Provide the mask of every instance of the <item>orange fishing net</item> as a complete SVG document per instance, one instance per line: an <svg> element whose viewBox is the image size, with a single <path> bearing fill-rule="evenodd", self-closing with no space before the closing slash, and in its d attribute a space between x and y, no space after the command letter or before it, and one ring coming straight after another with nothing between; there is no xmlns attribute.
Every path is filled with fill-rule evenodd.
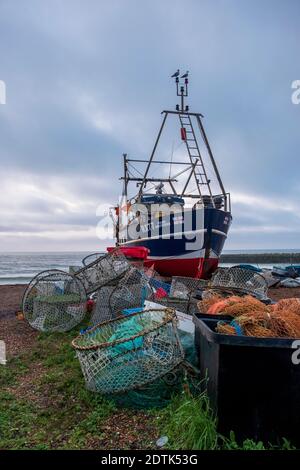
<svg viewBox="0 0 300 470"><path fill-rule="evenodd" d="M234 296L223 298L218 295L216 295L198 302L198 307L199 311L203 313L214 314L225 314L234 317L238 316L247 312L265 311L266 312L268 311L268 307L260 301L249 295L243 296L245 297Z"/></svg>
<svg viewBox="0 0 300 470"><path fill-rule="evenodd" d="M284 314L286 311L295 313L296 314L300 315L300 299L296 298L291 298L287 299L283 299L274 304L273 307L274 312L278 313L279 314Z"/></svg>
<svg viewBox="0 0 300 470"><path fill-rule="evenodd" d="M249 295L243 297L234 297L228 298L223 308L223 312L228 315L235 317L239 316L242 314L251 313L255 314L259 312L268 312L268 307L260 301ZM220 309L220 314L222 311Z"/></svg>
<svg viewBox="0 0 300 470"><path fill-rule="evenodd" d="M300 338L300 317L298 314L288 311L284 311L282 314L274 312L271 316L271 320L272 330L274 332L274 336L283 337L296 338Z"/></svg>
<svg viewBox="0 0 300 470"><path fill-rule="evenodd" d="M250 321L244 323L243 328L242 330L244 335L248 336L259 337L270 337L274 336L274 335L270 329L263 326L259 324L256 324ZM238 333L235 325L233 325L226 323L219 322L217 326L217 332L219 333L231 335L237 335Z"/></svg>
<svg viewBox="0 0 300 470"><path fill-rule="evenodd" d="M264 338L269 337L273 337L274 335L272 331L268 328L266 328L260 325L250 324L244 329L244 331L246 336L256 337L260 337Z"/></svg>
<svg viewBox="0 0 300 470"><path fill-rule="evenodd" d="M212 295L208 295L208 296L197 303L197 307L200 313L208 313L209 308L215 304L219 301L223 299L222 298L220 295L216 294Z"/></svg>
<svg viewBox="0 0 300 470"><path fill-rule="evenodd" d="M220 296L216 295L202 301L197 304L200 311L210 314L225 314L233 317L235 319L231 323L219 322L217 326L217 332L231 335L242 334L247 336L264 337L295 338L300 338L300 299L295 298L282 300L273 305L266 305L262 302L249 295L242 297L233 296L226 298L220 298Z"/></svg>
<svg viewBox="0 0 300 470"><path fill-rule="evenodd" d="M237 335L237 331L236 331L235 327L227 323L219 322L217 326L216 331L221 334L236 335Z"/></svg>
<svg viewBox="0 0 300 470"><path fill-rule="evenodd" d="M223 299L221 299L212 305L208 308L207 313L212 314L214 314L227 313L228 308L230 310L235 305L240 302L240 298L236 296L231 296L231 297Z"/></svg>

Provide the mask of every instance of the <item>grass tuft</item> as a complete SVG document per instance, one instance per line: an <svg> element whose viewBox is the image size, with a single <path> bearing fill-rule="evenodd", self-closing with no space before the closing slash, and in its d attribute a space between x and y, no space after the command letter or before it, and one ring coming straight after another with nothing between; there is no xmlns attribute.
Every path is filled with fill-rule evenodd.
<svg viewBox="0 0 300 470"><path fill-rule="evenodd" d="M174 450L279 450L293 450L295 449L287 439L283 438L280 445L265 444L260 441L257 442L251 439L247 439L240 444L237 443L234 432L231 432L229 437L224 437L217 432L217 422L209 406L209 402L207 396L203 393L196 397L187 395L184 391L181 395L174 397L170 405L160 413L159 420L160 434L168 436L168 441L167 448Z"/></svg>
<svg viewBox="0 0 300 470"><path fill-rule="evenodd" d="M174 398L172 402L161 414L161 422L163 425L163 434L167 435L172 449L185 450L183 449L197 450L216 449L218 446L218 435L216 429L216 422L209 407L208 399L205 394L201 394L196 398L183 394Z"/></svg>

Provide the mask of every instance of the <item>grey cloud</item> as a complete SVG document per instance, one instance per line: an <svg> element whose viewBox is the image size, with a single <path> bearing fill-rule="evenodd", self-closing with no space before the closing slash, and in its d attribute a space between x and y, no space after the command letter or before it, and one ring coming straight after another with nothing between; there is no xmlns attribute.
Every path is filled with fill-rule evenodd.
<svg viewBox="0 0 300 470"><path fill-rule="evenodd" d="M7 104L0 107L0 165L10 182L13 174L21 174L39 187L45 187L54 198L62 186L72 201L87 203L74 214L63 202L45 199L33 194L8 213L1 204L0 214L3 230L54 231L59 227L94 227L99 219L95 216L97 205L102 202L114 203L122 190L118 178L122 170L121 154L124 150L137 157L148 157L160 122L160 110L177 104L169 74L179 66L191 70L190 97L191 108L198 109L205 115L204 122L227 189L235 193L251 194L290 202L297 207L299 199L299 135L300 107L291 103L291 81L299 78L298 47L300 36L298 21L300 10L299 2L257 1L247 3L236 0L182 2L175 0L144 2L133 0L116 0L109 2L66 0L30 0L23 2L3 0L0 5L1 57L0 79L5 80L7 87ZM261 206L252 207L233 204L234 227L288 225L296 228L296 232L288 235L260 233L247 238L244 233L231 233L227 246L276 243L298 247L298 218L278 207L278 213L271 213ZM89 247L90 239L83 236L80 242L61 241L61 247ZM39 247L59 246L59 241L46 238L38 243ZM172 138L163 144L162 153L170 152ZM56 188L52 181L58 177ZM26 240L27 250L31 240Z"/></svg>

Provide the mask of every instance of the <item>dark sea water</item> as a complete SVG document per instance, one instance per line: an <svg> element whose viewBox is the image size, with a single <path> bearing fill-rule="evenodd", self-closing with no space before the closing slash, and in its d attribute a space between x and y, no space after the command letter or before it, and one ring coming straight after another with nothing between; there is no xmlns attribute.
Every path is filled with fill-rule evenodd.
<svg viewBox="0 0 300 470"><path fill-rule="evenodd" d="M69 266L82 266L82 259L91 252L33 252L19 253L15 252L13 253L0 253L0 284L24 284L29 282L35 275L44 270L51 269L55 269L68 270ZM278 250L224 250L224 253L242 253L281 252L299 252L300 250L284 249ZM261 265L261 267L271 267L271 265Z"/></svg>
<svg viewBox="0 0 300 470"><path fill-rule="evenodd" d="M68 270L69 266L82 266L82 259L90 253L86 252L66 252L28 253L0 253L0 284L21 284L28 283L35 275L44 270L51 269L55 269Z"/></svg>

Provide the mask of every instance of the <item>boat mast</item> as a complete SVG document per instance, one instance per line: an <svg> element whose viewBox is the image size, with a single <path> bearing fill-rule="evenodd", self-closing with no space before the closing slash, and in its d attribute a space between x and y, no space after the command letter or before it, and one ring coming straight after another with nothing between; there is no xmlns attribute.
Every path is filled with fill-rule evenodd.
<svg viewBox="0 0 300 470"><path fill-rule="evenodd" d="M128 187L128 170L127 155L125 152L123 155L123 161L124 177L123 179L124 183L122 196L123 196L127 203Z"/></svg>
<svg viewBox="0 0 300 470"><path fill-rule="evenodd" d="M148 183L160 182L169 184L172 194L184 198L194 198L205 204L209 201L212 206L216 208L216 195L213 195L211 188L211 181L208 177L193 124L196 120L209 159L221 192L218 196L223 198L225 211L230 207L229 195L226 192L202 123L203 115L200 113L190 112L189 107L184 101L188 96L188 88L189 80L187 72L180 77L180 70L171 76L175 79L176 89L176 93L180 100L180 104L176 105L175 110L166 110L162 111L163 119L149 159L149 160L127 158L127 154L123 154L124 164L124 176L119 179L124 180L124 195L127 195L128 183L133 180L139 188L136 199L139 203L143 193ZM179 120L181 131L181 138L185 143L189 159L189 162L177 161L170 161L154 160L158 145L168 117L173 115L177 115ZM185 168L172 177L166 178L152 178L148 176L152 164L157 164L184 165ZM147 164L144 173L137 177L132 176L128 168L131 162L143 163ZM180 192L176 187L177 177L185 172L189 172L186 181L182 190ZM192 179L195 181L197 194L188 193L188 188L189 184Z"/></svg>

